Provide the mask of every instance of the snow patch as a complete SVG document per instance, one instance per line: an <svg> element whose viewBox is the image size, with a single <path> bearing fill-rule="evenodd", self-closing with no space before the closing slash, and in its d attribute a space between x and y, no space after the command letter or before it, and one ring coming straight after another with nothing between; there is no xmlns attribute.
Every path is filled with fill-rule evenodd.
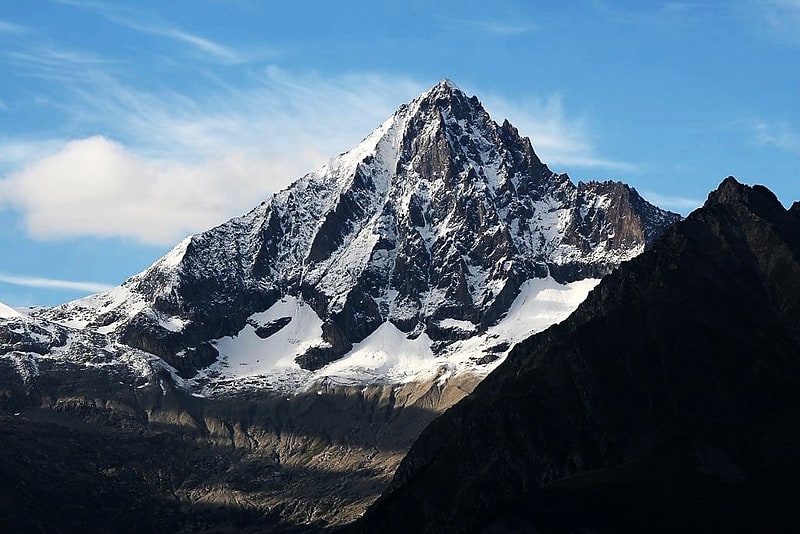
<svg viewBox="0 0 800 534"><path fill-rule="evenodd" d="M190 388L209 396L236 390L256 388L284 391L299 391L314 387L320 380L344 384L404 383L467 372L486 375L502 362L515 344L565 319L585 298L600 280L589 279L562 285L549 277L525 281L507 313L499 322L482 333L463 340L451 343L442 349L423 332L412 339L388 320L341 358L314 372L300 368L294 359L313 347L327 346L322 338L322 321L310 307L294 296L286 296L266 311L252 315L238 335L212 341L220 353L220 360L186 383ZM448 318L439 322L439 327L472 333L477 329L472 323ZM258 337L257 329L286 317L292 318L287 325L266 338Z"/></svg>
<svg viewBox="0 0 800 534"><path fill-rule="evenodd" d="M191 235L183 240L162 258L158 263L161 268L168 269L175 269L181 264L191 241Z"/></svg>
<svg viewBox="0 0 800 534"><path fill-rule="evenodd" d="M328 365L319 371L315 378L330 377L339 381L363 383L380 382L403 383L436 369L437 363L431 347L431 339L424 333L414 339L410 339L392 323L387 321L380 326L369 336L359 343L355 344L352 350L344 357Z"/></svg>
<svg viewBox="0 0 800 534"><path fill-rule="evenodd" d="M438 326L445 329L449 329L458 330L466 332L471 332L476 329L476 325L469 321L458 320L450 318L446 318L438 321Z"/></svg>
<svg viewBox="0 0 800 534"><path fill-rule="evenodd" d="M217 374L222 379L237 379L262 375L268 375L285 370L302 370L294 360L311 348L325 345L322 336L322 321L310 307L294 296L286 296L266 311L252 315L243 329L235 336L224 337L212 342L220 354L220 361L203 372L207 374ZM257 326L265 325L284 317L291 317L291 322L267 338L260 338L256 332Z"/></svg>
<svg viewBox="0 0 800 534"><path fill-rule="evenodd" d="M0 319L15 319L24 318L25 316L21 313L14 309L0 302Z"/></svg>
<svg viewBox="0 0 800 534"><path fill-rule="evenodd" d="M132 317L147 307L147 303L141 294L132 290L131 286L137 277L136 276L123 284L108 291L91 295L43 312L42 317L57 324L74 329L82 330L100 316L116 311L120 318L114 323L116 324ZM109 329L105 328L101 333L108 333Z"/></svg>
<svg viewBox="0 0 800 534"><path fill-rule="evenodd" d="M183 318L176 316L169 316L152 309L153 308L147 308L142 312L154 320L164 329L173 332L181 332L185 326L189 321ZM115 325L110 325L112 330ZM100 332L102 329L98 329Z"/></svg>
<svg viewBox="0 0 800 534"><path fill-rule="evenodd" d="M457 372L470 369L475 372L487 374L498 366L506 357L514 345L566 319L587 296L592 289L599 283L599 279L587 279L562 285L550 277L541 279L532 279L523 283L517 296L505 316L496 325L489 327L484 334L455 342L448 346L442 355ZM495 359L489 364L478 364L487 359Z"/></svg>

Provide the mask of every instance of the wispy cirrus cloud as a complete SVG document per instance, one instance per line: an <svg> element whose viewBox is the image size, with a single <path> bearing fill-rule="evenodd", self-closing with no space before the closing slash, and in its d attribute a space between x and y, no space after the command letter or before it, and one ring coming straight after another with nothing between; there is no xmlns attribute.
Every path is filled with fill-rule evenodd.
<svg viewBox="0 0 800 534"><path fill-rule="evenodd" d="M114 15L107 18L117 24L139 32L151 34L172 39L191 46L196 50L211 57L226 63L241 63L251 60L250 56L233 48L214 41L210 39L175 27L163 26L155 24L149 24L124 16ZM273 51L268 55L274 55Z"/></svg>
<svg viewBox="0 0 800 534"><path fill-rule="evenodd" d="M773 38L786 43L800 44L800 0L745 0L747 16L750 21L754 18L761 20L762 24L755 24L755 28L766 32Z"/></svg>
<svg viewBox="0 0 800 534"><path fill-rule="evenodd" d="M144 243L165 245L242 213L334 155L351 148L400 106L432 84L384 74L359 73L330 78L312 74L299 76L277 68L269 68L247 86L218 86L209 94L192 97L175 93L158 94L130 87L104 70L105 64L95 62L70 81L70 68L57 71L70 98L64 109L81 128L103 132L90 137L47 139L36 142L0 144L0 158L19 164L0 181L0 204L20 211L29 234L38 239L58 239L77 236L124 237ZM537 153L550 165L631 171L635 164L598 157L585 118L573 118L564 111L561 98L555 95L545 99L520 102L491 97L483 101L497 121L507 117L526 135L531 135ZM52 67L47 63L40 67L49 74Z"/></svg>
<svg viewBox="0 0 800 534"><path fill-rule="evenodd" d="M645 191L641 193L648 201L660 207L680 213L685 214L703 205L704 201L703 199L669 195L664 195L650 191Z"/></svg>
<svg viewBox="0 0 800 534"><path fill-rule="evenodd" d="M28 32L28 28L25 26L0 20L0 33L16 34L20 34Z"/></svg>
<svg viewBox="0 0 800 534"><path fill-rule="evenodd" d="M503 97L488 95L483 101L491 115L497 120L508 118L519 130L522 135L529 136L536 152L544 162L556 168L560 166L570 167L602 169L621 172L636 172L641 168L638 164L606 157L599 155L596 143L593 138L589 120L584 116L570 116L565 109L562 96L556 93L544 98L532 98L522 101L511 101Z"/></svg>
<svg viewBox="0 0 800 534"><path fill-rule="evenodd" d="M315 75L297 76L275 68L267 69L245 86L230 87L220 84L207 94L193 97L178 93L155 93L129 86L98 65L91 65L72 76L71 70L37 60L32 64L46 76L59 76L65 93L63 110L81 129L103 132L90 137L33 140L28 142L0 142L0 160L16 167L0 180L0 207L12 207L20 213L30 236L40 239L58 239L77 236L125 237L149 244L171 244L185 235L208 228L245 211L334 155L350 148L387 117L398 106L427 87L401 77L372 74L354 74L328 79Z"/></svg>
<svg viewBox="0 0 800 534"><path fill-rule="evenodd" d="M202 70L202 89L189 92L153 86L152 80L140 81L128 76L129 61L60 47L54 42L35 42L6 53L0 60L9 71L46 80L48 87L58 87L58 94L38 96L42 106L61 114L47 130L12 139L0 137L0 208L14 208L22 217L29 235L42 240L83 236L122 237L148 244L165 245L242 213L331 157L353 146L400 106L431 86L437 80L421 81L398 75L364 72L325 77L315 73L298 74L277 68L241 64L236 84L214 75L213 69ZM558 95L521 102L492 97L484 102L497 120L507 117L526 135L530 135L541 158L551 165L631 171L635 165L598 156L587 120L567 114ZM148 34L166 34L223 59L228 51L215 43L174 28L170 24L144 26L132 15L106 3L83 0L61 0L68 4L98 11L103 16Z"/></svg>
<svg viewBox="0 0 800 534"><path fill-rule="evenodd" d="M761 119L755 119L748 126L753 142L759 146L768 146L790 152L800 152L800 134L789 121L779 120L781 121L768 122Z"/></svg>
<svg viewBox="0 0 800 534"><path fill-rule="evenodd" d="M230 48L205 38L187 32L176 28L138 27L131 25L131 28L171 38L191 45L201 51L211 54L211 55L228 62L239 62L244 60L244 56Z"/></svg>
<svg viewBox="0 0 800 534"><path fill-rule="evenodd" d="M12 275L4 273L0 273L0 283L34 288L73 291L97 292L110 290L113 286L96 282L78 281L74 281L37 277Z"/></svg>
<svg viewBox="0 0 800 534"><path fill-rule="evenodd" d="M503 21L499 20L481 19L471 19L455 18L449 20L449 22L468 27L480 31L493 34L508 35L523 34L533 32L539 30L539 26L532 23Z"/></svg>
<svg viewBox="0 0 800 534"><path fill-rule="evenodd" d="M73 71L76 66L89 67L95 65L112 64L116 61L93 54L63 49L58 49L48 46L36 45L26 49L9 51L4 56L18 67L28 67L28 73L52 74L60 72L73 78L81 73Z"/></svg>
<svg viewBox="0 0 800 534"><path fill-rule="evenodd" d="M58 239L76 236L127 237L144 243L164 245L238 215L331 157L352 147L398 107L432 85L403 77L372 73L357 73L327 78L314 74L298 75L273 67L254 75L250 82L233 87L220 82L204 94L191 97L175 92L159 93L130 86L115 76L116 65L101 58L74 53L46 51L38 56L17 55L16 60L46 76L56 77L63 88L62 111L83 130L98 132L94 136L50 138L27 142L0 143L0 160L18 164L0 183L0 204L19 210L30 235L39 239ZM585 118L568 116L557 94L547 98L517 102L491 97L483 101L497 121L507 117L526 135L531 135L537 153L550 165L630 171L637 169L635 164L599 157Z"/></svg>
<svg viewBox="0 0 800 534"><path fill-rule="evenodd" d="M257 51L244 52L179 27L156 20L148 19L141 10L136 10L109 3L86 0L56 0L60 3L90 10L96 13L114 24L139 32L163 37L174 40L191 47L202 54L220 61L233 64L246 62L257 58L272 57L278 53L274 50L261 48Z"/></svg>

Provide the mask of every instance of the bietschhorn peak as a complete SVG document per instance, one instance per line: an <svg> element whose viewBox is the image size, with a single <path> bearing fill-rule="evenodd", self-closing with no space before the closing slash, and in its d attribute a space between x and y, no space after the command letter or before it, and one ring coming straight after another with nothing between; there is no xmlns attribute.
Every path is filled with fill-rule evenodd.
<svg viewBox="0 0 800 534"><path fill-rule="evenodd" d="M443 78L429 90L425 94L440 93L438 94L447 93L451 94L456 93L465 94L451 79L447 78Z"/></svg>
<svg viewBox="0 0 800 534"><path fill-rule="evenodd" d="M154 265L113 290L39 312L37 318L108 339L103 343L149 353L177 372L184 387L208 393L220 385L260 382L291 388L325 377L354 382L403 382L441 373L487 372L503 359L516 342L564 317L600 277L639 253L679 216L654 207L620 182L574 184L567 175L553 172L537 157L531 144L507 120L499 127L474 95L469 97L446 78L398 110L354 148L304 176L245 215L183 241ZM556 306L550 294L564 294L555 301L572 304Z"/></svg>

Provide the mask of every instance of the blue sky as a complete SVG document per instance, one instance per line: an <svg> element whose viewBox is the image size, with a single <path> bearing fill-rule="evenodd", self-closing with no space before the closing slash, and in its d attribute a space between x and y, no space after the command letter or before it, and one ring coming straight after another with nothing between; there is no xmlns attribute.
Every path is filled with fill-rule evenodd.
<svg viewBox="0 0 800 534"><path fill-rule="evenodd" d="M186 235L211 227L245 211L334 155L352 147L400 105L446 77L481 100L498 123L506 117L533 141L534 149L555 172L568 172L573 180L616 179L628 182L653 202L686 215L727 175L771 187L786 205L800 198L800 0L741 0L698 2L649 2L585 0L558 3L539 1L271 2L224 0L105 2L89 0L30 0L0 4L0 301L15 306L56 304L121 282L145 268Z"/></svg>

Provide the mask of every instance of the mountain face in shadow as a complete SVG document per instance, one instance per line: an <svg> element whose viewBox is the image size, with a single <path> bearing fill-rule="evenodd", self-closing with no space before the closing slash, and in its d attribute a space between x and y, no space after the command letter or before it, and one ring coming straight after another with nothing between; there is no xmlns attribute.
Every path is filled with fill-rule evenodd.
<svg viewBox="0 0 800 534"><path fill-rule="evenodd" d="M472 532L767 531L780 528L800 501L800 267L800 202L788 210L763 186L748 187L729 177L710 195L704 206L670 229L652 247L605 278L571 317L518 345L506 361L465 399L428 426L401 464L390 487L353 529L362 532Z"/></svg>

